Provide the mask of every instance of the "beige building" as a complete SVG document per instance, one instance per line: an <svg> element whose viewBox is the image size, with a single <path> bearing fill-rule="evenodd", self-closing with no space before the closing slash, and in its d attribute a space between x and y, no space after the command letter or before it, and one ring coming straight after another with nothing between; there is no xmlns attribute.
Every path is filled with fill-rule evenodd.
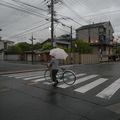
<svg viewBox="0 0 120 120"><path fill-rule="evenodd" d="M114 31L112 26L110 22L111 21L107 21L107 22L98 23L94 24L94 23L89 25L83 26L77 29L76 30L76 37L78 40L82 40L87 42L91 44L92 47L93 45L93 53L98 54L100 54L100 57L101 59L109 56L113 54L113 35Z"/></svg>
<svg viewBox="0 0 120 120"><path fill-rule="evenodd" d="M8 47L14 44L14 42L13 41L5 40L0 40L0 60L4 60L4 54Z"/></svg>

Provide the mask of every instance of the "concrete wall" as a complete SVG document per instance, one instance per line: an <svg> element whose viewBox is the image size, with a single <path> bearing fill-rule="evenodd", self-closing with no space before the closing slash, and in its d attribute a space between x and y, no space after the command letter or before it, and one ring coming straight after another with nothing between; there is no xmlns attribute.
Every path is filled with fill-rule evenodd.
<svg viewBox="0 0 120 120"><path fill-rule="evenodd" d="M73 53L69 53L69 55L66 60L60 60L60 64L93 64L101 62L100 61L100 56L97 54L85 54ZM34 63L35 61L38 62L43 62L41 61L48 62L49 61L48 54L41 54L43 55L39 56L39 58L36 56L34 56ZM18 61L16 60L20 61L21 60L21 56L19 55L6 55L5 58L5 60L13 60ZM26 58L27 58L26 61L31 61L32 59L31 60L31 56L29 53Z"/></svg>
<svg viewBox="0 0 120 120"><path fill-rule="evenodd" d="M63 64L92 64L99 63L100 59L99 60L99 55L95 54L82 54L76 53L72 53L70 54L69 52L69 55L66 60L60 60L60 63Z"/></svg>
<svg viewBox="0 0 120 120"><path fill-rule="evenodd" d="M81 64L92 64L99 63L99 57L100 56L96 55L91 54L93 55L89 54L84 54L82 55L81 56Z"/></svg>
<svg viewBox="0 0 120 120"><path fill-rule="evenodd" d="M19 55L5 55L4 59L7 60L20 61L21 60L21 56Z"/></svg>

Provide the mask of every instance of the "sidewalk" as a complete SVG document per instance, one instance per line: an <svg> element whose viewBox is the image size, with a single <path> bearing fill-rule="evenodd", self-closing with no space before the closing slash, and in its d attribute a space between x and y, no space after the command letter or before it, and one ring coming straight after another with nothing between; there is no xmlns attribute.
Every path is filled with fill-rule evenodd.
<svg viewBox="0 0 120 120"><path fill-rule="evenodd" d="M16 63L17 62L13 63L15 62L5 61L0 61L0 75L5 74L13 73L14 71L14 73L21 72L34 71L45 70L46 68L47 67L43 64L48 64L46 63L33 63L35 64L29 63L24 63L20 62ZM69 67L73 65L71 65L65 65L62 67Z"/></svg>
<svg viewBox="0 0 120 120"><path fill-rule="evenodd" d="M16 63L18 62L15 62L11 61L13 62L9 61L0 61L0 75L14 73L24 72L37 71L45 70L46 68L46 66L39 63L39 64L25 63L20 62Z"/></svg>

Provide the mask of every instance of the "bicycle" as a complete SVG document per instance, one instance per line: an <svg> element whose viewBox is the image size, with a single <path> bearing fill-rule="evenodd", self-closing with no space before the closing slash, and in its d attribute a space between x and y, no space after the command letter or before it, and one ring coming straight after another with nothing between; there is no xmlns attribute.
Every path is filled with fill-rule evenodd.
<svg viewBox="0 0 120 120"><path fill-rule="evenodd" d="M76 80L76 76L74 72L71 70L67 70L63 68L59 68L59 69L56 76L59 83L60 81L61 83L61 79L65 84L69 85L73 85L74 84ZM50 81L51 80L50 69L46 69L44 75L44 77L46 81Z"/></svg>

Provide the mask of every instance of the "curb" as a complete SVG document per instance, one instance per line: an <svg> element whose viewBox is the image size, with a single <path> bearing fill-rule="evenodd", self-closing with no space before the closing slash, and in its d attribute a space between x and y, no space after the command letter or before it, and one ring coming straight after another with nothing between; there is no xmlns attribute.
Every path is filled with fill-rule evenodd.
<svg viewBox="0 0 120 120"><path fill-rule="evenodd" d="M40 69L28 69L24 70L20 69L22 70L18 70L8 71L0 72L0 75L10 74L15 73L21 73L26 72L39 71L43 71L47 68L45 67L44 67ZM74 65L63 65L60 67L65 67L65 68L73 66Z"/></svg>

